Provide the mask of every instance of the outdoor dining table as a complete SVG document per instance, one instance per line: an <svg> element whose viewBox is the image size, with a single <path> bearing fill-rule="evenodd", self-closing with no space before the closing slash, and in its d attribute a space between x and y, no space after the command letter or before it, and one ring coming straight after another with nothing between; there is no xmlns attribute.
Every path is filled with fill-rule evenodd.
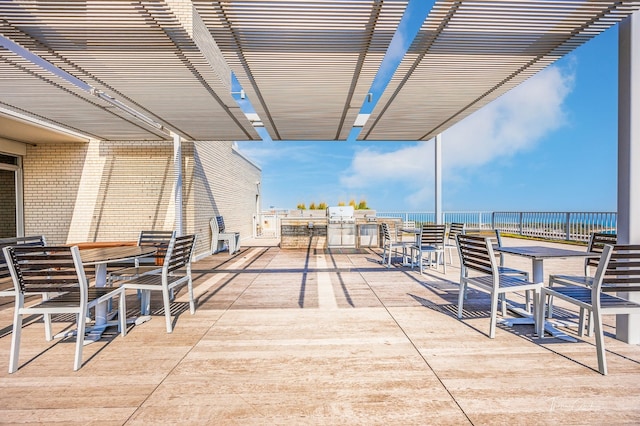
<svg viewBox="0 0 640 426"><path fill-rule="evenodd" d="M93 248L80 248L80 256L84 266L95 265L95 287L106 287L107 277L107 264L117 262L133 260L137 258L150 256L156 253L157 248L149 246L113 246ZM107 303L100 303L95 310L95 321L93 326L89 330L85 337L84 344L89 344L99 340L102 334L106 328L112 325L118 325L108 321Z"/></svg>
<svg viewBox="0 0 640 426"><path fill-rule="evenodd" d="M544 259L556 259L580 257L597 257L601 254L591 252L544 246L502 246L500 247L494 247L494 251L509 254L530 258L532 262L532 274L531 281L537 283L544 282ZM509 306L509 309L520 316L522 318L515 318L505 319L501 322L509 326L517 324L535 324L534 316L525 310L517 307ZM553 336L564 340L575 341L572 337L555 328L554 323L547 321L545 324L545 330ZM540 306L541 310L544 307Z"/></svg>

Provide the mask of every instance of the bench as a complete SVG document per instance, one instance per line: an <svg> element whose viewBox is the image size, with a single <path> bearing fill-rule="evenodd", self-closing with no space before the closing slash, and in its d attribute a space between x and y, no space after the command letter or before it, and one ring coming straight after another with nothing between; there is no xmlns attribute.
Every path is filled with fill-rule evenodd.
<svg viewBox="0 0 640 426"><path fill-rule="evenodd" d="M5 257L0 253L0 297L15 297L15 292L14 286ZM38 235L36 236L13 237L0 239L0 251L5 247L17 245L40 246L46 246L46 241L44 235Z"/></svg>
<svg viewBox="0 0 640 426"><path fill-rule="evenodd" d="M210 224L212 232L211 253L214 254L220 251L223 251L225 242L226 242L230 256L240 250L240 232L227 231L225 227L224 221L222 216L217 216L211 219Z"/></svg>

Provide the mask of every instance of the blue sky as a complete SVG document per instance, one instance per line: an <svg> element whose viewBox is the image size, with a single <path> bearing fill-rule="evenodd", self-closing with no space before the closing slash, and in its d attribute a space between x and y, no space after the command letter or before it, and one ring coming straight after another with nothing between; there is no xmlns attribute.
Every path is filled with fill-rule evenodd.
<svg viewBox="0 0 640 426"><path fill-rule="evenodd" d="M444 211L617 211L617 26L590 41L510 92L446 131L442 135L443 176L442 207ZM270 142L238 142L239 149L262 168L262 208L294 208L300 203L325 203L332 205L342 202L365 200L370 207L379 211L434 211L433 159L434 141L410 143L390 142Z"/></svg>

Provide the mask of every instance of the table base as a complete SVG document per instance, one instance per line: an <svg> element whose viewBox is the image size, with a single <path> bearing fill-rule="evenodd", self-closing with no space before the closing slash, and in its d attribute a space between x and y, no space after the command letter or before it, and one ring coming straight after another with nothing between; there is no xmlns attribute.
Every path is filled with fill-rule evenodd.
<svg viewBox="0 0 640 426"><path fill-rule="evenodd" d="M85 337L83 343L84 346L94 343L100 340L107 328L112 327L118 327L120 322L111 320L115 316L115 312L109 315L110 320L105 323L104 324L87 326L85 330ZM127 318L127 324L139 325L151 320L151 315L142 315L140 316ZM73 337L77 336L77 329L56 334L54 337L56 339L60 338Z"/></svg>
<svg viewBox="0 0 640 426"><path fill-rule="evenodd" d="M509 327L516 325L535 325L535 321L533 315L529 312L522 308L507 304L507 309L515 314L521 316L518 318L503 318L498 320L498 322ZM552 337L571 342L577 342L577 339L557 329L556 326L562 326L566 327L571 326L575 324L556 320L551 321L547 320L544 326L544 331L550 334ZM538 336L542 338L543 336Z"/></svg>

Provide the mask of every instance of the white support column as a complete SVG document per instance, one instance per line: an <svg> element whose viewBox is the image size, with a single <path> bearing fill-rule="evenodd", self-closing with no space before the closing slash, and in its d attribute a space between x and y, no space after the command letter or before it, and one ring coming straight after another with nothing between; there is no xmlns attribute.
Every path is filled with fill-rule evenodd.
<svg viewBox="0 0 640 426"><path fill-rule="evenodd" d="M617 221L618 237L618 242L622 244L640 244L640 12L636 12L619 24L618 119L618 217ZM616 315L616 338L631 344L640 344L640 315ZM619 293L623 297L640 301L640 294L634 293Z"/></svg>
<svg viewBox="0 0 640 426"><path fill-rule="evenodd" d="M174 146L174 183L175 205L175 230L178 237L183 235L183 202L182 191L183 175L182 164L181 141L181 137L174 133L172 133Z"/></svg>
<svg viewBox="0 0 640 426"><path fill-rule="evenodd" d="M435 199L435 224L442 224L442 167L441 138L441 134L438 134L435 138L435 158L434 163L435 171L435 193L434 191Z"/></svg>

